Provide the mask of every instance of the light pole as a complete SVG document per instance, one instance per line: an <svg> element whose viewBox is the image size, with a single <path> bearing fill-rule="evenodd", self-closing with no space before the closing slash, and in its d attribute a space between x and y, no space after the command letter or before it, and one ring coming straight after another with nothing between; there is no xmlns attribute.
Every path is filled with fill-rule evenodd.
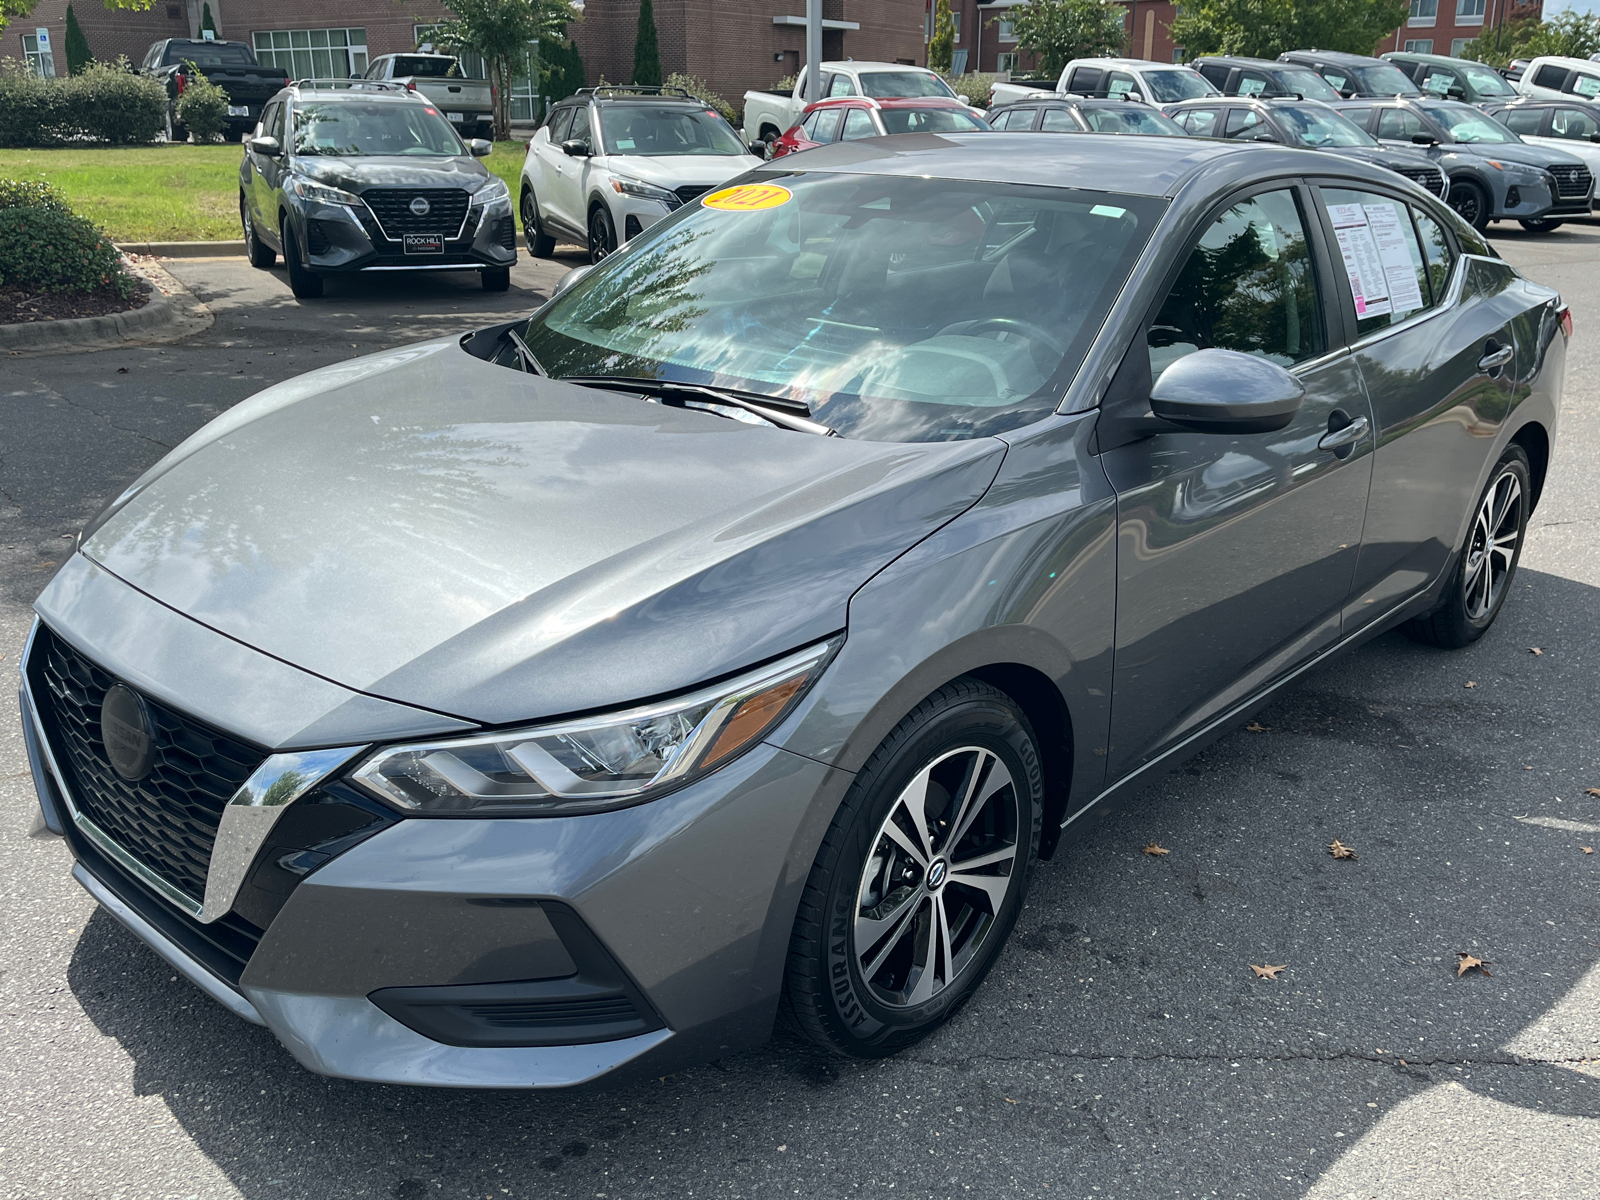
<svg viewBox="0 0 1600 1200"><path fill-rule="evenodd" d="M813 103L820 99L822 46L822 0L807 0L806 15L806 82L805 95L808 103Z"/></svg>

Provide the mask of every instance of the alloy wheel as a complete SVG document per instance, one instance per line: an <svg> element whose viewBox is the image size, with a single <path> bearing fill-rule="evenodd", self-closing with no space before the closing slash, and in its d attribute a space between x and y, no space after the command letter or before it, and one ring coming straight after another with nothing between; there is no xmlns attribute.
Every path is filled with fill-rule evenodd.
<svg viewBox="0 0 1600 1200"><path fill-rule="evenodd" d="M1010 770L993 751L969 745L943 754L920 770L902 790L876 834L857 889L852 941L856 967L875 999L889 1008L910 1008L929 1001L959 980L991 935L1019 865L1020 799Z"/></svg>
<svg viewBox="0 0 1600 1200"><path fill-rule="evenodd" d="M1474 522L1468 545L1463 581L1465 609L1468 616L1475 621L1481 620L1493 611L1500 600L1516 558L1517 545L1523 517L1524 492L1517 474L1505 470L1487 491Z"/></svg>
<svg viewBox="0 0 1600 1200"><path fill-rule="evenodd" d="M597 263L609 255L611 249L608 225L604 214L597 209L591 217L589 227L589 247L591 263Z"/></svg>
<svg viewBox="0 0 1600 1200"><path fill-rule="evenodd" d="M1467 223L1477 228L1482 217L1483 200L1477 188L1469 185L1463 185L1451 191L1448 203Z"/></svg>

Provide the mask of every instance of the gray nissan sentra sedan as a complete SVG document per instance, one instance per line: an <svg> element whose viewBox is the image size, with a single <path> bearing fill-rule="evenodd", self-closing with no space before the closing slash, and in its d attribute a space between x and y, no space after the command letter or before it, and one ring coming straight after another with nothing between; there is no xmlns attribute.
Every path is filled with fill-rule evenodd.
<svg viewBox="0 0 1600 1200"><path fill-rule="evenodd" d="M239 1016L267 1025L310 1070L357 1079L454 1086L549 1087L654 1074L759 1044L783 1006L812 1038L846 1055L885 1056L928 1034L974 992L1003 948L1033 870L1073 819L1180 761L1328 656L1396 625L1437 646L1462 647L1486 631L1506 598L1554 438L1570 319L1557 294L1523 279L1439 201L1389 171L1292 149L1164 139L991 133L856 141L782 160L686 207L571 284L530 319L331 366L268 389L214 420L136 481L95 521L43 596L23 664L22 714L45 824L68 839L80 884L174 967Z"/></svg>

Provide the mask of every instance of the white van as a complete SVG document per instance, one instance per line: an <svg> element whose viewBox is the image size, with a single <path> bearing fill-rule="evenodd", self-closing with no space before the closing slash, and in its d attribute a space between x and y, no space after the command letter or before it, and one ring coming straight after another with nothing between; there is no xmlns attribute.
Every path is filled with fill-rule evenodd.
<svg viewBox="0 0 1600 1200"><path fill-rule="evenodd" d="M1576 98L1592 102L1600 96L1600 63L1583 59L1554 56L1544 56L1533 59L1513 86L1520 94L1543 99L1555 99Z"/></svg>

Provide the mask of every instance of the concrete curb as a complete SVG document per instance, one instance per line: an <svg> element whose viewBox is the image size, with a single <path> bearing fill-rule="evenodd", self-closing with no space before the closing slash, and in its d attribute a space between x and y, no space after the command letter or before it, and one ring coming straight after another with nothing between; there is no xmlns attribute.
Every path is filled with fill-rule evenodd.
<svg viewBox="0 0 1600 1200"><path fill-rule="evenodd" d="M151 295L144 307L120 313L69 319L0 325L0 352L30 356L177 340L209 327L214 319L209 309L160 266L151 262L128 262L128 267L151 285Z"/></svg>
<svg viewBox="0 0 1600 1200"><path fill-rule="evenodd" d="M203 257L243 255L246 251L245 241L241 240L226 241L211 241L120 243L117 247L125 253L162 257Z"/></svg>

